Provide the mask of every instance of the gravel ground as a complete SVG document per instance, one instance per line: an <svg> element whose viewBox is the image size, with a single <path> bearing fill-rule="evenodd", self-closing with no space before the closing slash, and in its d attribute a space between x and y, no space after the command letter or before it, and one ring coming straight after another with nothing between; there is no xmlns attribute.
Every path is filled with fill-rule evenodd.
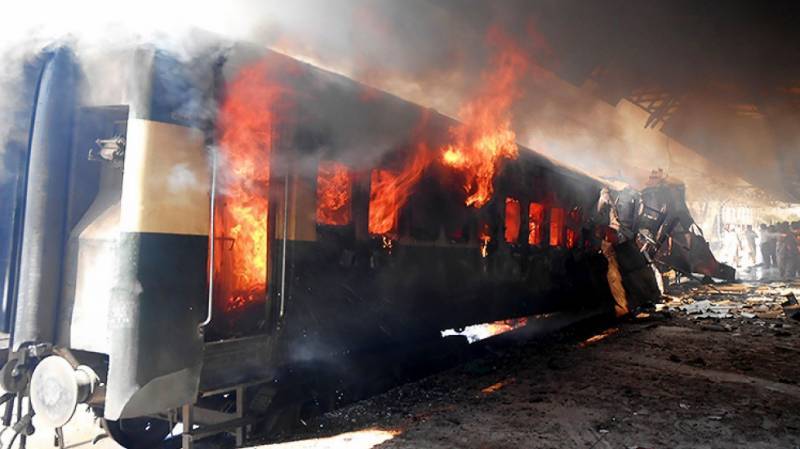
<svg viewBox="0 0 800 449"><path fill-rule="evenodd" d="M682 286L671 292L669 311L643 316L594 333L575 329L523 344L486 347L486 355L456 368L329 413L307 423L304 430L283 441L252 446L271 449L296 448L493 448L799 448L800 440L800 323L781 315L779 303L788 291L800 296L800 284L740 284L714 289L697 286ZM677 308L699 298L731 306L732 314L696 313L692 315ZM753 305L754 294L761 298Z"/></svg>

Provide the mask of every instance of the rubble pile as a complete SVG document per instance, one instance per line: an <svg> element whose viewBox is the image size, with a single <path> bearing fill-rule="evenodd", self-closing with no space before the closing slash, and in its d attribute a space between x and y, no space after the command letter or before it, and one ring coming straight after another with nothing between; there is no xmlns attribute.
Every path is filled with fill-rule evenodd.
<svg viewBox="0 0 800 449"><path fill-rule="evenodd" d="M657 309L685 313L689 318L699 320L741 319L761 321L766 320L795 319L800 321L800 307L796 298L800 293L800 282L744 283L735 283L720 285L704 285L692 282L670 287L670 294L665 295L665 302L658 305Z"/></svg>

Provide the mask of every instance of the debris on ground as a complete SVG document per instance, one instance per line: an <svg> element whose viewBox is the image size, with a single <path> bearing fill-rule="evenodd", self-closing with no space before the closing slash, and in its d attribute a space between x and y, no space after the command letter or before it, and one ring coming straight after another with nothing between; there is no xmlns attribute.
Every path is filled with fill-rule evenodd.
<svg viewBox="0 0 800 449"><path fill-rule="evenodd" d="M786 317L791 318L796 320L800 320L800 306L794 293L790 293L786 295L785 294L786 300L782 305L783 310Z"/></svg>
<svg viewBox="0 0 800 449"><path fill-rule="evenodd" d="M724 319L728 318L755 319L762 319L800 318L800 308L797 304L795 292L800 293L800 286L784 282L758 283L736 283L717 285L702 285L691 281L671 288L670 294L666 296L667 301L660 307L666 310L683 312L693 319Z"/></svg>

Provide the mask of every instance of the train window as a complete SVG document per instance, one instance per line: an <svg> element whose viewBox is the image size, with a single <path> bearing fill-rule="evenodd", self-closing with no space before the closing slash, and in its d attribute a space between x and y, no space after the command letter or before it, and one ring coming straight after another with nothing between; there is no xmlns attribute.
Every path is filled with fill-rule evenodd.
<svg viewBox="0 0 800 449"><path fill-rule="evenodd" d="M469 241L470 237L470 225L471 211L464 207L462 202L445 201L444 208L440 213L444 222L444 231L448 242L453 243L465 243Z"/></svg>
<svg viewBox="0 0 800 449"><path fill-rule="evenodd" d="M345 165L335 162L320 162L317 177L317 202L316 217L317 223L322 225L341 226L350 224L352 212L351 212L352 178L349 170Z"/></svg>
<svg viewBox="0 0 800 449"><path fill-rule="evenodd" d="M570 210L568 218L569 218L566 231L566 244L567 248L572 249L576 247L578 242L581 219L581 213L579 208L576 207Z"/></svg>
<svg viewBox="0 0 800 449"><path fill-rule="evenodd" d="M518 243L520 231L520 204L519 200L513 198L507 197L505 203L505 230L504 232L505 242L513 244Z"/></svg>
<svg viewBox="0 0 800 449"><path fill-rule="evenodd" d="M542 239L544 220L544 208L542 204L536 203L530 203L529 208L529 220L528 224L529 226L528 243L533 246L538 246L542 244Z"/></svg>
<svg viewBox="0 0 800 449"><path fill-rule="evenodd" d="M456 225L448 226L445 230L447 238L450 243L466 243L469 239L469 229L467 225L461 224Z"/></svg>
<svg viewBox="0 0 800 449"><path fill-rule="evenodd" d="M549 240L550 246L556 247L557 246L564 246L565 213L564 209L560 208L552 208L550 216L550 235Z"/></svg>
<svg viewBox="0 0 800 449"><path fill-rule="evenodd" d="M566 231L566 244L567 248L572 249L575 247L576 240L577 236L576 235L576 231L572 228L567 228Z"/></svg>
<svg viewBox="0 0 800 449"><path fill-rule="evenodd" d="M441 196L438 181L432 178L421 178L415 186L414 193L410 196L405 210L409 217L407 221L411 237L420 241L434 241L439 238L443 224L442 213L448 206L445 199ZM406 222L405 218L401 221Z"/></svg>
<svg viewBox="0 0 800 449"><path fill-rule="evenodd" d="M371 171L368 219L368 232L372 235L379 235L396 234L397 230L399 210L398 209L398 196L395 188L397 175L387 170L375 169Z"/></svg>

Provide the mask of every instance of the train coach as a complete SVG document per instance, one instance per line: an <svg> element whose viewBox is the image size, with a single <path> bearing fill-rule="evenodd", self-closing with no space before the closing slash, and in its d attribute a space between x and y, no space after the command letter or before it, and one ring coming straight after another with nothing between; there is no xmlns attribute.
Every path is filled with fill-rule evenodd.
<svg viewBox="0 0 800 449"><path fill-rule="evenodd" d="M181 57L159 48L141 47L79 62L68 48L51 49L29 67L24 106L17 112L17 141L5 153L7 176L2 187L9 219L2 223L3 305L12 347L2 373L8 409L4 423L23 435L29 431L33 411L41 424L58 429L70 421L78 404L89 404L114 439L127 448L153 447L182 419L184 447L207 435L234 428L241 443L243 428L290 408L303 411L293 395L305 388L295 367L310 366L337 372L350 356L392 348L413 348L440 337L442 330L563 311L610 309L624 301L629 308L659 295L653 270L631 241L616 245L616 258L604 249L609 220L596 207L607 184L521 147L516 157L489 161L489 175L474 176L444 151L458 123L451 118L278 53L236 43Z"/></svg>

